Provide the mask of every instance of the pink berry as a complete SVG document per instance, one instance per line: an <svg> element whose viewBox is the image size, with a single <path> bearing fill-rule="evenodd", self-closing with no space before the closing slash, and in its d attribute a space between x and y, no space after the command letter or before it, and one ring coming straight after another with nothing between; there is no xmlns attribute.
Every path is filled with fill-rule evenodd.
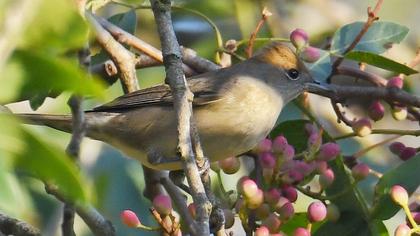
<svg viewBox="0 0 420 236"><path fill-rule="evenodd" d="M314 169L315 168L304 161L295 161L293 169L300 172L301 173L305 176L309 175Z"/></svg>
<svg viewBox="0 0 420 236"><path fill-rule="evenodd" d="M137 216L133 211L129 210L123 210L125 211L121 212L120 217L123 223L127 226L133 228L137 227L141 225L141 223Z"/></svg>
<svg viewBox="0 0 420 236"><path fill-rule="evenodd" d="M326 161L317 161L313 164L315 164L315 169L316 173L321 174L328 169L328 165Z"/></svg>
<svg viewBox="0 0 420 236"><path fill-rule="evenodd" d="M234 224L235 220L234 212L233 214L232 210L228 209L223 209L224 214L225 218L225 228L227 229L231 228Z"/></svg>
<svg viewBox="0 0 420 236"><path fill-rule="evenodd" d="M281 195L280 191L278 189L274 188L272 188L264 193L264 199L268 204L273 205L280 199Z"/></svg>
<svg viewBox="0 0 420 236"><path fill-rule="evenodd" d="M403 79L401 77L397 76L395 76L388 80L387 85L385 86L389 87L393 87L401 89L403 88Z"/></svg>
<svg viewBox="0 0 420 236"><path fill-rule="evenodd" d="M169 196L162 194L160 194L156 196L155 197L153 200L153 206L159 214L165 215L169 215L171 213L172 209L172 204L171 200Z"/></svg>
<svg viewBox="0 0 420 236"><path fill-rule="evenodd" d="M320 49L314 47L308 46L302 51L300 55L301 59L309 63L311 63L315 62L320 58L321 54L321 53Z"/></svg>
<svg viewBox="0 0 420 236"><path fill-rule="evenodd" d="M269 229L270 233L274 233L278 232L278 231L280 227L282 222L281 221L278 216L274 213L271 213L269 216L262 221L262 225L266 226Z"/></svg>
<svg viewBox="0 0 420 236"><path fill-rule="evenodd" d="M287 186L282 188L282 195L286 198L291 202L295 202L297 200L298 194L296 188L295 188L291 186Z"/></svg>
<svg viewBox="0 0 420 236"><path fill-rule="evenodd" d="M288 142L286 138L282 135L279 135L273 140L272 147L274 153L278 154L282 154L284 151L284 150L288 144Z"/></svg>
<svg viewBox="0 0 420 236"><path fill-rule="evenodd" d="M370 171L370 169L368 165L364 163L360 163L356 165L352 168L352 173L353 177L357 180L362 180L368 176Z"/></svg>
<svg viewBox="0 0 420 236"><path fill-rule="evenodd" d="M275 158L271 152L264 152L259 155L259 160L263 168L274 168L276 163L276 162Z"/></svg>
<svg viewBox="0 0 420 236"><path fill-rule="evenodd" d="M266 152L270 152L272 147L272 142L271 140L266 138L259 142L259 143L255 149L256 152L259 153Z"/></svg>
<svg viewBox="0 0 420 236"><path fill-rule="evenodd" d="M288 202L283 205L283 206L279 208L277 212L279 213L281 221L282 220L287 220L293 217L294 213L295 213L294 208L292 203Z"/></svg>
<svg viewBox="0 0 420 236"><path fill-rule="evenodd" d="M390 150L393 154L398 155L407 147L402 143L400 142L393 142L389 147Z"/></svg>
<svg viewBox="0 0 420 236"><path fill-rule="evenodd" d="M295 154L295 150L293 146L291 145L286 145L284 149L283 156L284 160L292 160Z"/></svg>
<svg viewBox="0 0 420 236"><path fill-rule="evenodd" d="M273 207L276 212L279 213L281 208L286 204L291 202L286 198L284 197L280 197L280 198L275 204Z"/></svg>
<svg viewBox="0 0 420 236"><path fill-rule="evenodd" d="M325 219L327 214L327 210L325 206L322 202L317 201L310 204L307 211L308 220L311 222L319 222Z"/></svg>
<svg viewBox="0 0 420 236"><path fill-rule="evenodd" d="M326 143L321 146L319 153L317 157L318 160L329 161L333 160L334 159L339 155L340 151L340 147L339 145L335 143L329 142L330 143Z"/></svg>
<svg viewBox="0 0 420 236"><path fill-rule="evenodd" d="M406 107L402 107L396 106L392 108L391 113L394 119L398 121L401 121L406 119L408 114L407 109Z"/></svg>
<svg viewBox="0 0 420 236"><path fill-rule="evenodd" d="M320 173L319 179L319 183L322 189L325 189L330 186L333 182L335 178L335 177L334 173L332 169L328 169L321 174Z"/></svg>
<svg viewBox="0 0 420 236"><path fill-rule="evenodd" d="M242 183L241 190L242 188L242 193L246 198L250 198L254 197L257 193L259 189L257 185L254 180L250 179L245 179Z"/></svg>
<svg viewBox="0 0 420 236"><path fill-rule="evenodd" d="M282 178L283 182L287 184L294 184L298 183L304 179L304 175L300 172L292 169L293 170L289 170L287 174Z"/></svg>
<svg viewBox="0 0 420 236"><path fill-rule="evenodd" d="M309 136L315 133L318 134L318 130L316 126L310 123L308 123L304 125L304 128L306 132Z"/></svg>
<svg viewBox="0 0 420 236"><path fill-rule="evenodd" d="M327 207L327 219L332 222L337 222L340 217L341 214L339 209L336 205L331 203Z"/></svg>
<svg viewBox="0 0 420 236"><path fill-rule="evenodd" d="M307 45L308 41L308 34L302 29L296 28L298 29L293 30L290 35L290 40L293 45L298 49L300 49Z"/></svg>
<svg viewBox="0 0 420 236"><path fill-rule="evenodd" d="M247 176L242 176L237 182L236 188L238 193L241 194L243 194L243 183L245 180L249 180L250 178Z"/></svg>
<svg viewBox="0 0 420 236"><path fill-rule="evenodd" d="M262 190L258 188L257 193L250 197L246 197L246 206L250 209L256 209L263 203L264 199L264 195Z"/></svg>
<svg viewBox="0 0 420 236"><path fill-rule="evenodd" d="M407 147L403 149L399 155L399 158L404 161L411 159L412 157L416 155L417 149L412 147Z"/></svg>
<svg viewBox="0 0 420 236"><path fill-rule="evenodd" d="M377 121L381 120L384 116L385 110L384 106L378 101L375 101L369 106L368 111L369 116L372 120Z"/></svg>
<svg viewBox="0 0 420 236"><path fill-rule="evenodd" d="M225 159L219 160L219 165L222 170L227 174L233 174L237 172L240 168L240 162L238 158L234 157L230 157Z"/></svg>
<svg viewBox="0 0 420 236"><path fill-rule="evenodd" d="M257 208L255 212L256 216L259 220L265 219L270 213L270 206L266 203L261 204L258 208Z"/></svg>
<svg viewBox="0 0 420 236"><path fill-rule="evenodd" d="M401 206L404 206L408 204L408 193L405 188L399 185L395 185L391 187L390 194L392 200L396 203Z"/></svg>
<svg viewBox="0 0 420 236"><path fill-rule="evenodd" d="M396 229L394 233L394 236L410 236L411 234L411 230L408 226L407 224L400 224Z"/></svg>
<svg viewBox="0 0 420 236"><path fill-rule="evenodd" d="M268 228L266 226L262 226L258 228L257 228L255 232L255 236L270 236L270 232Z"/></svg>
<svg viewBox="0 0 420 236"><path fill-rule="evenodd" d="M317 151L320 147L322 143L322 136L318 133L313 133L308 137L307 146L311 149L309 150Z"/></svg>
<svg viewBox="0 0 420 236"><path fill-rule="evenodd" d="M301 227L297 227L299 228L296 228L293 235L296 236L309 236L311 235L309 231L306 229Z"/></svg>
<svg viewBox="0 0 420 236"><path fill-rule="evenodd" d="M353 123L352 126L353 130L358 136L363 137L369 135L372 131L372 126L370 120L366 118L362 118Z"/></svg>

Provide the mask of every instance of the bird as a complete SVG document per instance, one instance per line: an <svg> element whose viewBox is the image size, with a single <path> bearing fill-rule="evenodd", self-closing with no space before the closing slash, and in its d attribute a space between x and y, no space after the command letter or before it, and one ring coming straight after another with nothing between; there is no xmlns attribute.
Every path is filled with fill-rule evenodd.
<svg viewBox="0 0 420 236"><path fill-rule="evenodd" d="M229 67L197 75L187 79L187 84L194 95L192 103L193 109L193 118L197 127L204 153L211 162L242 154L252 149L262 140L266 137L273 128L284 106L303 92L308 85L317 83L296 53L284 43L275 42L266 46L249 58ZM147 167L158 170L177 170L182 169L181 160L177 155L177 121L173 105L173 97L170 87L165 83L123 95L110 102L92 109L85 112L86 136L93 139L105 142L118 149L128 156L138 160ZM27 124L45 125L66 132L72 132L72 115L32 114L18 114ZM158 162L155 157L161 157Z"/></svg>

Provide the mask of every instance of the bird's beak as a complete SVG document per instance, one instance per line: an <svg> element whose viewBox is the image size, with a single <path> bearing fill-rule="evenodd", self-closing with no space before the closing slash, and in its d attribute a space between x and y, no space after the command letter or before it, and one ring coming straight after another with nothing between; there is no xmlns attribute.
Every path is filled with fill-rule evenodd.
<svg viewBox="0 0 420 236"><path fill-rule="evenodd" d="M332 92L332 89L329 84L315 80L311 81L313 82L309 82L305 84L305 91L312 93L319 94L323 94L327 93Z"/></svg>

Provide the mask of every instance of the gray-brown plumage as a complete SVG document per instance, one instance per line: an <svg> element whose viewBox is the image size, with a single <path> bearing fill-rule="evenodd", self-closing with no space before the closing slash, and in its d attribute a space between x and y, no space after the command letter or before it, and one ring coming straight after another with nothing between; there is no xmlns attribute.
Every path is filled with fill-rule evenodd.
<svg viewBox="0 0 420 236"><path fill-rule="evenodd" d="M213 161L237 155L252 149L255 145L267 135L274 126L283 106L302 92L306 83L311 83L312 79L305 67L291 50L282 44L274 43L261 51L253 57L231 67L199 75L188 80L188 84L194 95L193 106L195 119L205 154ZM176 120L172 105L173 98L169 86L165 85L159 85L122 96L109 103L86 112L87 136L111 144L131 157L139 160L148 167L159 169L179 169L181 166L176 155L177 137L176 126ZM33 123L45 125L71 133L71 116L32 114L20 114ZM158 155L165 157L165 161L158 163L150 163L148 157Z"/></svg>

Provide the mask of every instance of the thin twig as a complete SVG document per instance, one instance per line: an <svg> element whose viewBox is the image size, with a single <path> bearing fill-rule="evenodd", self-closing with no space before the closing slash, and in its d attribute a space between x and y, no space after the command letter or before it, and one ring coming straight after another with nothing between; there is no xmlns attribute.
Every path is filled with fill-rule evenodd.
<svg viewBox="0 0 420 236"><path fill-rule="evenodd" d="M211 205L206 195L204 187L199 174L195 159L192 142L191 133L192 101L193 95L186 84L185 77L182 70L181 52L173 29L171 15L170 11L172 3L168 0L150 0L161 42L165 68L168 82L171 88L174 99L174 107L178 123L178 152L183 161L183 166L191 191L194 202L197 207L197 225L196 229L197 235L209 235L209 215L211 211Z"/></svg>
<svg viewBox="0 0 420 236"><path fill-rule="evenodd" d="M402 136L407 135L416 136L420 136L420 130L405 130L387 129L372 129L372 133L370 134L381 134L400 135ZM353 133L350 133L338 136L333 138L335 140L337 140L349 138L357 136L357 133L351 132Z"/></svg>
<svg viewBox="0 0 420 236"><path fill-rule="evenodd" d="M352 127L352 123L345 115L340 109L336 101L335 101L331 99L331 104L337 116L337 122L340 123L342 121L348 126Z"/></svg>
<svg viewBox="0 0 420 236"><path fill-rule="evenodd" d="M387 79L384 78L379 75L365 71L350 67L345 66L341 66L336 69L336 75L346 75L365 80L377 86L385 86L387 83Z"/></svg>
<svg viewBox="0 0 420 236"><path fill-rule="evenodd" d="M368 152L375 148L382 146L387 143L396 139L402 136L403 135L396 135L396 136L388 138L370 146L357 152L352 155L352 157L356 159L361 157L367 153Z"/></svg>
<svg viewBox="0 0 420 236"><path fill-rule="evenodd" d="M255 40L257 34L268 18L268 17L272 15L272 14L265 6L262 11L262 15L260 20L257 25L255 29L252 33L248 42L247 48L245 50L246 53L248 58L249 58L252 56L253 52L253 48Z"/></svg>

